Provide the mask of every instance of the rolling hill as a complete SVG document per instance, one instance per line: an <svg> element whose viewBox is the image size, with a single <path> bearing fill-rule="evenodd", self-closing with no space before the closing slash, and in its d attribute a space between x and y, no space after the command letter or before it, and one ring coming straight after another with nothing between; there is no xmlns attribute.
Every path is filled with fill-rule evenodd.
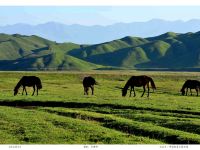
<svg viewBox="0 0 200 150"><path fill-rule="evenodd" d="M26 36L17 34L11 35L4 34L0 34L0 70L81 70L94 69L100 66L90 63L89 63L74 57L67 54L67 51L80 47L79 45L71 43L60 43L53 42L37 36Z"/></svg>
<svg viewBox="0 0 200 150"><path fill-rule="evenodd" d="M178 69L182 70L190 68L196 69L200 68L200 32L180 34L172 32L168 32L158 36L146 38L134 37L129 36L119 39L103 43L91 45L82 45L71 43L59 43L48 40L34 35L30 36L15 34L11 35L5 34L0 34L0 70L81 70L104 69L149 69L156 68L161 69L165 68L170 69Z"/></svg>
<svg viewBox="0 0 200 150"><path fill-rule="evenodd" d="M171 32L166 33L159 36L147 38L131 37L126 37L121 39L108 42L100 44L83 47L79 49L73 50L69 52L72 56L77 57L86 61L93 63L112 66L128 68L167 68L171 69L186 68L196 68L200 67L200 63L199 59L200 53L200 32L193 33L179 34Z"/></svg>

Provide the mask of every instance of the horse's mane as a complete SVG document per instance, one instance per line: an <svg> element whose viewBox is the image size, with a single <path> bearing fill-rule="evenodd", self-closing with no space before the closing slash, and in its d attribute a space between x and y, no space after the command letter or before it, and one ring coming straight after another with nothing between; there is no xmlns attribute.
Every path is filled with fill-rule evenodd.
<svg viewBox="0 0 200 150"><path fill-rule="evenodd" d="M187 82L187 80L183 85L181 89L182 92L186 87Z"/></svg>
<svg viewBox="0 0 200 150"><path fill-rule="evenodd" d="M135 77L133 75L126 83L123 89L124 90L126 90L126 92L131 84L131 80Z"/></svg>
<svg viewBox="0 0 200 150"><path fill-rule="evenodd" d="M187 86L190 82L195 81L200 82L196 80L186 80L181 89L182 92Z"/></svg>

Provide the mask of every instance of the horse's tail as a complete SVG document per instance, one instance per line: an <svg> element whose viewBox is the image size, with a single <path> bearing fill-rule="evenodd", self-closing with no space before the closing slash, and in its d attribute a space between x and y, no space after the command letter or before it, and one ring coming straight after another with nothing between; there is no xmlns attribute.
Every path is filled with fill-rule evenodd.
<svg viewBox="0 0 200 150"><path fill-rule="evenodd" d="M92 77L92 82L90 83L93 83L95 85L99 85L99 83L93 78Z"/></svg>
<svg viewBox="0 0 200 150"><path fill-rule="evenodd" d="M42 84L40 79L38 77L37 87L38 89L42 89Z"/></svg>
<svg viewBox="0 0 200 150"><path fill-rule="evenodd" d="M155 89L156 91L156 87L154 82L152 78L149 77L149 78L151 85L152 89L154 90Z"/></svg>
<svg viewBox="0 0 200 150"><path fill-rule="evenodd" d="M96 80L94 84L96 85L100 85L99 84Z"/></svg>

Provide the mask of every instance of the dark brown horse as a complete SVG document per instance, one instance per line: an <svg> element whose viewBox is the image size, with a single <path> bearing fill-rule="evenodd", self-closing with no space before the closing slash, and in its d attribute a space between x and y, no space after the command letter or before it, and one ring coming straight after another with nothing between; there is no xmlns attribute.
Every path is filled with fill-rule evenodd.
<svg viewBox="0 0 200 150"><path fill-rule="evenodd" d="M34 90L32 94L32 96L33 96L35 92L35 87L37 90L37 96L38 94L38 89L42 89L42 86L41 81L38 77L34 76L23 76L17 84L15 88L14 89L14 95L17 95L18 91L21 86L23 87L22 96L24 91L26 92L26 96L27 95L26 86L31 87L33 87L33 91Z"/></svg>
<svg viewBox="0 0 200 150"><path fill-rule="evenodd" d="M86 76L83 80L84 94L84 95L88 95L89 88L91 88L92 92L92 96L94 93L94 85L97 84L97 83L93 77L89 76L87 78Z"/></svg>
<svg viewBox="0 0 200 150"><path fill-rule="evenodd" d="M130 96L131 98L131 94L132 90L134 93L134 97L136 96L135 92L134 87L140 87L142 86L144 90L142 95L141 96L142 98L146 90L145 86L146 88L146 85L148 89L148 93L147 97L149 97L149 83L151 83L151 86L153 90L157 88L156 87L152 78L144 75L140 76L132 76L127 82L122 90L122 96L126 96L128 88L131 87L130 92Z"/></svg>
<svg viewBox="0 0 200 150"><path fill-rule="evenodd" d="M180 91L182 94L182 95L186 95L187 97L188 87L190 90L191 96L192 94L192 93L191 89L195 89L198 97L198 92L200 88L200 82L196 80L187 80L183 85ZM186 93L185 91L186 88Z"/></svg>

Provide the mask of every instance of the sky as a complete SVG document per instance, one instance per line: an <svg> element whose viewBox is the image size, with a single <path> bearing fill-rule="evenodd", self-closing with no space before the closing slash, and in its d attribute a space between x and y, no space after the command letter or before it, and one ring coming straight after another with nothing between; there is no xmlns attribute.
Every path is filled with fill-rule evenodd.
<svg viewBox="0 0 200 150"><path fill-rule="evenodd" d="M200 6L0 6L0 26L9 25L20 23L24 23L32 25L42 24L48 22L57 22L66 24L70 25L71 24L78 24L90 26L93 25L108 25L121 22L127 23L134 22L143 22L148 21L154 19L161 19L170 21L179 20L187 21L193 19L200 19Z"/></svg>

